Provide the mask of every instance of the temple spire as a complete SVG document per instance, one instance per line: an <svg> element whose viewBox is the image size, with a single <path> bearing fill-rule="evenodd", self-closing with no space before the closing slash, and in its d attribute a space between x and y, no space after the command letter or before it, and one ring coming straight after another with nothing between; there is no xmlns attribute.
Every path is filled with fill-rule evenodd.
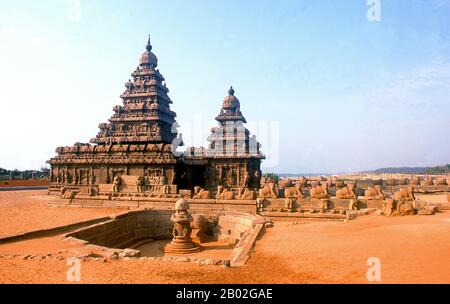
<svg viewBox="0 0 450 304"><path fill-rule="evenodd" d="M157 58L153 52L152 54L152 47L150 37L150 35L149 34L146 47L146 51L142 54L140 61L140 66L142 67L146 66L147 67L151 67L156 68L158 64L158 62Z"/></svg>
<svg viewBox="0 0 450 304"><path fill-rule="evenodd" d="M230 121L234 122L239 121L246 123L246 121L240 110L240 102L238 98L234 95L235 91L232 86L228 91L228 96L225 97L223 101L222 106L220 113L215 119L222 124Z"/></svg>
<svg viewBox="0 0 450 304"><path fill-rule="evenodd" d="M148 35L148 41L146 47L146 49L149 53L152 49L150 37L150 35Z"/></svg>

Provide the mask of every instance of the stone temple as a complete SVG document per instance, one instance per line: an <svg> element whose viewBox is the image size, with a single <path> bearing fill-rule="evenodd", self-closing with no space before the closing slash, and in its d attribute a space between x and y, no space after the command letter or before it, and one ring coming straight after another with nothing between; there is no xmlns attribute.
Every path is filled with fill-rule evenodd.
<svg viewBox="0 0 450 304"><path fill-rule="evenodd" d="M253 191L259 188L261 176L260 166L264 156L260 151L260 145L244 126L246 121L240 110L240 102L236 96L234 89L230 88L217 117L218 126L212 129L209 138L210 145L206 148L189 147L183 152L176 151L183 144L176 120L176 114L170 107L172 103L164 78L158 68L158 59L152 51L152 46L149 39L145 52L141 55L138 66L131 75L132 77L125 85L125 90L121 96L124 104L113 107L114 113L107 123L100 123L98 135L87 143L78 143L68 147L58 147L56 151L57 155L47 162L51 165L50 182L50 193L70 192L74 195L87 195L91 196L108 195L158 194L162 196L176 197L179 193L189 196L196 195L201 198L212 198L216 190L223 195L241 196L247 191Z"/></svg>

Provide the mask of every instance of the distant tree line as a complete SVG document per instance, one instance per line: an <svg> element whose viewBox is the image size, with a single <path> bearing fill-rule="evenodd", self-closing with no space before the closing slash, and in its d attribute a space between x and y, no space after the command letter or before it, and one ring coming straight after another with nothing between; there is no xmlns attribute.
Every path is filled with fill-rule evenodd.
<svg viewBox="0 0 450 304"><path fill-rule="evenodd" d="M263 177L264 176L266 178L270 178L277 183L280 179L279 175L274 173L264 173Z"/></svg>
<svg viewBox="0 0 450 304"><path fill-rule="evenodd" d="M449 174L450 172L450 164L449 164L442 166L438 166L431 168L429 168L426 172L426 174L435 175L440 175Z"/></svg>
<svg viewBox="0 0 450 304"><path fill-rule="evenodd" d="M450 173L450 164L445 165L433 167L396 167L382 168L371 171L365 172L366 173L373 173L378 174L382 173L399 174L422 174L437 175L446 174Z"/></svg>
<svg viewBox="0 0 450 304"><path fill-rule="evenodd" d="M50 169L46 167L42 167L38 170L26 170L22 171L17 169L12 170L8 170L3 168L0 168L0 180L21 179L40 179L47 178L49 177Z"/></svg>

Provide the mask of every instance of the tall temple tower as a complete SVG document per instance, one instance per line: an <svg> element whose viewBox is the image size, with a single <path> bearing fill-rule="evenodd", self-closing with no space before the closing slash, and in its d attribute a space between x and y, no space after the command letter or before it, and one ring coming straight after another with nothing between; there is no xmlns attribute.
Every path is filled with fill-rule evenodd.
<svg viewBox="0 0 450 304"><path fill-rule="evenodd" d="M140 59L140 64L132 74L133 80L130 80L125 84L126 90L121 96L123 100L123 106L114 106L113 110L115 113L109 120L110 124L99 124L100 131L96 138L91 139L91 143L107 145L108 144L117 144L132 143L136 144L152 142L157 143L171 143L177 137L176 128L172 131L175 121L176 113L170 110L171 99L167 95L169 91L165 84L165 80L157 68L158 64L158 59L152 52L152 47L149 39L146 48Z"/></svg>
<svg viewBox="0 0 450 304"><path fill-rule="evenodd" d="M107 123L99 124L99 135L89 141L94 145L76 143L73 147L57 147L57 156L48 161L51 166L51 187L58 189L61 184L77 189L84 190L88 187L101 184L111 184L116 176L128 175L139 176L148 176L147 182L150 189L156 190L165 186L174 186L175 181L176 165L182 161L172 153L172 143L176 143L174 149L183 144L177 136L176 113L170 109L171 100L168 95L169 90L165 84L165 80L157 68L158 64L158 59L152 51L152 46L149 38L145 51L140 58L139 65L131 75L133 77L125 85L125 90L121 97L124 103L113 108L114 113Z"/></svg>

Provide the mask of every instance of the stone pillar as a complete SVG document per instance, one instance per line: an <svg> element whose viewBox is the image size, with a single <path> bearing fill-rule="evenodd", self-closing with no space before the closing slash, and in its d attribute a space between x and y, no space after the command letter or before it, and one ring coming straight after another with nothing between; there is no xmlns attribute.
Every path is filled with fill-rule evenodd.
<svg viewBox="0 0 450 304"><path fill-rule="evenodd" d="M193 220L192 216L188 213L189 206L188 202L182 198L181 200L177 201L175 207L176 212L172 215L171 220L174 224L173 234L173 238L172 242L165 247L165 252L172 254L186 254L201 251L201 246L193 242L191 238L191 223Z"/></svg>

